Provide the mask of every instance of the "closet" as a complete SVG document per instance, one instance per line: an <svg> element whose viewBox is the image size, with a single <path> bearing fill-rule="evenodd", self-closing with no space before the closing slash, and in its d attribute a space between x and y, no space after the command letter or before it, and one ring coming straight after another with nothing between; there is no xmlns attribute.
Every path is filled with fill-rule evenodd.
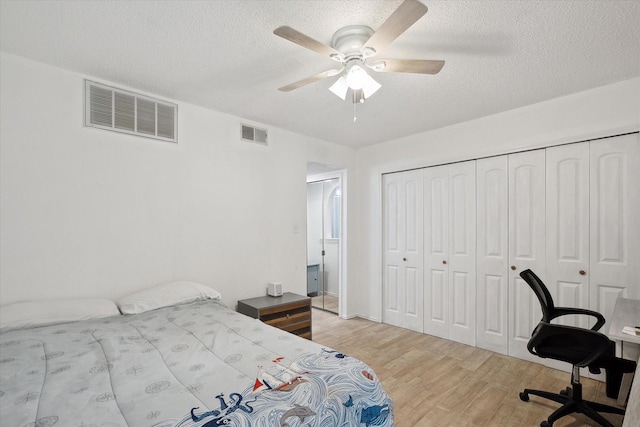
<svg viewBox="0 0 640 427"><path fill-rule="evenodd" d="M389 273L383 276L383 321L387 322L391 288L394 294L418 296L421 292L416 282L422 278L421 306L410 306L414 319L413 329L418 331L417 316L423 312L423 332L538 362L525 348L531 333L541 316L539 303L519 273L529 267L545 281L557 305L590 308L610 319L617 296L640 298L640 140L637 133L626 135L474 160L470 161L384 175L383 182L403 181L410 174L417 189L422 181L423 199L410 201L414 217L410 222L421 226L407 227L402 198L396 198L395 216L391 218L386 202L383 214L383 268L389 271L393 257L390 251L388 230L391 219L396 229L415 230L416 236L402 236L416 245L411 252L417 256L423 251L423 263L415 261L410 292L405 282L397 281L391 286ZM571 316L563 323L585 327L592 326L589 319ZM404 316L402 305L395 303L397 317ZM389 188L384 185L383 200L389 201ZM393 244L400 249L400 240Z"/></svg>

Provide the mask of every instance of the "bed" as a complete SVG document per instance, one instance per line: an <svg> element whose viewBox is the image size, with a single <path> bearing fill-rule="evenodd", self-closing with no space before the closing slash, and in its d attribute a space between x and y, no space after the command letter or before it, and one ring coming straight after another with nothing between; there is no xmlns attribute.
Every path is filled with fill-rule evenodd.
<svg viewBox="0 0 640 427"><path fill-rule="evenodd" d="M393 404L372 370L361 361L270 326L229 309L216 298L206 297L179 303L152 305L150 309L134 310L135 314L119 314L72 322L0 331L0 419L5 426L143 426L147 427L234 426L294 427L299 426L393 426Z"/></svg>

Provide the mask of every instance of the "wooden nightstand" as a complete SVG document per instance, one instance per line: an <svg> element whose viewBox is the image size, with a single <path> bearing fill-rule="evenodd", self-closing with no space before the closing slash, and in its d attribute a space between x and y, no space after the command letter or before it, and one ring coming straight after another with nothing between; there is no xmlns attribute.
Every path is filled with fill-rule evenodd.
<svg viewBox="0 0 640 427"><path fill-rule="evenodd" d="M311 298L288 292L279 297L266 296L238 301L238 312L260 320L267 324L311 340L312 334Z"/></svg>

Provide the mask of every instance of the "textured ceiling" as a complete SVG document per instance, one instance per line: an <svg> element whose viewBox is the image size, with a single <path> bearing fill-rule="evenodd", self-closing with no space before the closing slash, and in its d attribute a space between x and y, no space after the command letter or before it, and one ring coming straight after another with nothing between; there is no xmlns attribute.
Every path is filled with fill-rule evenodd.
<svg viewBox="0 0 640 427"><path fill-rule="evenodd" d="M337 78L326 79L285 94L276 88L333 67L334 62L272 34L279 25L290 26L328 45L334 32L345 25L364 24L376 29L402 2L398 0L307 1L303 0L235 1L0 1L0 50L5 51L176 100L186 102L355 148L401 137L640 76L640 1L422 1L430 11L381 53L381 57L446 60L446 65L437 76L383 73L373 75L383 87L363 105L358 105L357 122L353 123L353 103L341 100L326 89Z"/></svg>

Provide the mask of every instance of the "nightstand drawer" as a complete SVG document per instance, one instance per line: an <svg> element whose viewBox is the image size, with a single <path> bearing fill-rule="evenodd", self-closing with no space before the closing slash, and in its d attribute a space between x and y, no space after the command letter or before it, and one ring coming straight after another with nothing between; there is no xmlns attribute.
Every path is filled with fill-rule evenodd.
<svg viewBox="0 0 640 427"><path fill-rule="evenodd" d="M311 322L311 314L308 308L302 308L297 310L280 313L270 314L272 315L261 316L260 320L272 326L276 327L281 328L303 322Z"/></svg>
<svg viewBox="0 0 640 427"><path fill-rule="evenodd" d="M294 311L300 309L306 309L308 312L310 301L299 301L297 302L289 303L272 307L260 309L261 317L272 315L282 315L285 313Z"/></svg>
<svg viewBox="0 0 640 427"><path fill-rule="evenodd" d="M280 329L299 335L299 333L297 332L304 331L310 331L311 325L311 321L309 318L309 320L302 322L294 323L286 325L280 326L275 326Z"/></svg>

